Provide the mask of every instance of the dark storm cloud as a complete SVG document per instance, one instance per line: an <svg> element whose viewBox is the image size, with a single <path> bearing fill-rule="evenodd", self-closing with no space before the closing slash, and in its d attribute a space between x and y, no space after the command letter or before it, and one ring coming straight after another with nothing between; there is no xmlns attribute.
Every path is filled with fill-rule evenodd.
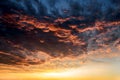
<svg viewBox="0 0 120 80"><path fill-rule="evenodd" d="M6 12L13 12L11 13L15 12L19 11L19 12L27 14L37 16L35 17L46 16L44 15L48 16L57 17L55 18L61 17L78 16L82 16L89 17L93 19L118 19L119 17L119 15L118 15L120 12L119 13L120 7L119 3L120 4L119 0L84 0L86 1L82 0L1 0L0 4L1 8L1 10L3 13Z"/></svg>
<svg viewBox="0 0 120 80"><path fill-rule="evenodd" d="M45 62L48 58L49 57L62 57L70 55L77 56L84 53L87 53L88 49L89 51L93 50L110 45L118 46L119 45L120 35L120 15L119 17L120 11L120 4L118 0L1 0L0 3L0 57L0 63L9 64L39 64ZM48 56L47 58L44 56Z"/></svg>

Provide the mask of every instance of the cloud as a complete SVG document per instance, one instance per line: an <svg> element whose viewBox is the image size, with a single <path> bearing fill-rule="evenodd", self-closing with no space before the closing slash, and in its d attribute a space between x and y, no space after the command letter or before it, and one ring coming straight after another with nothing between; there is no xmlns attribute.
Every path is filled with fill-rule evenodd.
<svg viewBox="0 0 120 80"><path fill-rule="evenodd" d="M77 0L71 1L73 2L72 4L69 0L62 1L64 0L55 0L49 3L49 2L45 0L46 1L34 0L36 1L28 0L24 1L24 0L19 1L15 0L9 0L7 1L2 1L0 4L1 8L0 9L1 14L0 15L0 27L1 25L0 32L0 51L1 61L0 63L13 65L14 64L30 65L39 64L46 62L53 58L60 57L60 58L72 55L74 57L78 56L82 54L87 54L89 50L90 51L98 50L102 48L105 48L109 46L112 46L119 49L120 30L119 9L117 4L107 0L102 3L100 0L92 1L87 0L85 1L79 0L82 2L80 3L79 4ZM65 6L61 5L63 4L67 4ZM58 2L61 3L57 6ZM50 8L50 5L54 5L52 6ZM7 59L9 61L4 61ZM30 2L30 4L26 3ZM95 4L97 5L93 5L93 3ZM106 12L103 11L106 10ZM105 5L102 4L104 3ZM37 5L40 4L42 5Z"/></svg>

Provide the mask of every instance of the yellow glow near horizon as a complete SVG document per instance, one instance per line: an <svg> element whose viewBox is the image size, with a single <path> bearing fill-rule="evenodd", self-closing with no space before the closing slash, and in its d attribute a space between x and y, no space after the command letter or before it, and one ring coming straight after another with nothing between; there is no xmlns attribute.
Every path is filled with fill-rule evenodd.
<svg viewBox="0 0 120 80"><path fill-rule="evenodd" d="M70 68L66 70L61 70L59 71L55 70L51 71L53 70L42 72L28 72L18 73L20 72L16 73L0 73L0 80L120 80L120 79L119 75L120 77L119 66L118 68L119 64L118 63L110 65L108 64L102 64L104 63L100 64L97 63L93 64L87 64L83 66L81 66L78 68Z"/></svg>
<svg viewBox="0 0 120 80"><path fill-rule="evenodd" d="M74 73L67 71L69 72L49 72L44 74L44 76L49 77L67 77L75 75L74 74Z"/></svg>
<svg viewBox="0 0 120 80"><path fill-rule="evenodd" d="M0 80L120 80L120 69L119 71L120 63L120 59L119 57L111 58L94 58L96 59L89 57L89 61L85 62L87 63L81 64L78 62L76 64L76 60L72 60L70 59L72 61L67 61L72 63L70 64L64 62L67 60L69 60L68 58L60 61L58 61L55 63L56 60L51 62L53 62L53 64L43 64L43 66L39 66L35 67L31 66L26 67L29 68L30 71L26 71L22 72L22 71L18 69L20 68L16 69L12 66L0 65L1 70L0 71ZM60 66L58 66L58 62L61 66L62 65L62 67ZM79 61L82 59L76 59ZM12 71L17 70L14 72ZM24 66L23 68L25 69ZM72 66L73 65L75 66ZM59 68L56 68L57 67Z"/></svg>

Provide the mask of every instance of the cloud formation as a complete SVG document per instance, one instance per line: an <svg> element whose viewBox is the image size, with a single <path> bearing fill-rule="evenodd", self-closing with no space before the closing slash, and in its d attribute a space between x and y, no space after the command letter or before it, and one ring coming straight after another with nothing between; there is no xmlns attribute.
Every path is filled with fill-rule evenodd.
<svg viewBox="0 0 120 80"><path fill-rule="evenodd" d="M105 0L107 1L99 0L85 0L87 1L79 0L54 0L50 2L50 0L46 0L42 1L38 0L25 0L27 1L22 0L18 1L19 0L8 0L6 1L1 1L0 6L1 6L0 11L0 44L0 63L13 65L20 64L29 65L40 64L45 62L56 57L63 57L68 56L70 55L75 57L80 55L83 54L87 54L89 50L90 51L98 50L102 48L107 48L108 46L112 46L118 49L119 49L120 41L120 28L119 5L119 1L115 0Z"/></svg>

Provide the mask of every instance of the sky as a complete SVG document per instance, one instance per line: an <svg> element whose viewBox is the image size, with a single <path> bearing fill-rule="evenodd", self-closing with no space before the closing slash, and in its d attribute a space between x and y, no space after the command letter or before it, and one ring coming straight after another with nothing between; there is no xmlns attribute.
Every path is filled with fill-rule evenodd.
<svg viewBox="0 0 120 80"><path fill-rule="evenodd" d="M53 78L56 80L62 80L68 78L72 75L74 77L70 80L75 80L79 79L86 80L92 80L96 79L107 80L119 80L120 71L119 71L118 67L120 67L119 59L120 47L120 1L118 0L1 0L0 3L0 70L1 80L7 80L6 75L4 74L8 74L8 79L15 80L25 80L29 78L28 76L36 75L37 79L44 80L49 80ZM35 79L35 77L30 77L31 80ZM71 75L67 73L73 72ZM83 76L78 75L83 73ZM39 73L42 76L38 76ZM21 75L21 78L17 77Z"/></svg>

